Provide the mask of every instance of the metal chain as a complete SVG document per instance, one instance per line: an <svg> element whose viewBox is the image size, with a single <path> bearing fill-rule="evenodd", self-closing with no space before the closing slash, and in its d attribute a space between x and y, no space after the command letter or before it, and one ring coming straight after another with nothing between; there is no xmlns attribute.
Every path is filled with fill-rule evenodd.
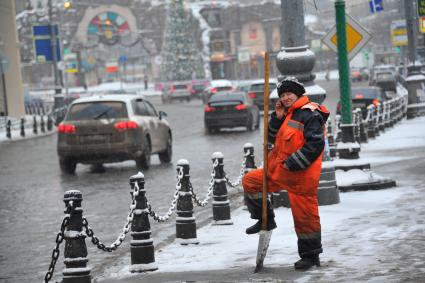
<svg viewBox="0 0 425 283"><path fill-rule="evenodd" d="M246 150L248 151L244 154L244 157L242 161L241 166L240 173L236 181L235 182L231 182L229 178L227 176L225 172L225 175L226 182L230 187L234 188L241 184L242 179L245 173L245 169L247 157L251 154L250 150Z"/></svg>
<svg viewBox="0 0 425 283"><path fill-rule="evenodd" d="M60 254L59 245L63 242L65 229L69 222L70 217L66 216L63 220L61 225L60 232L57 234L56 239L56 245L52 253L52 259L48 270L44 278L44 282L49 282L51 279L53 275L56 263Z"/></svg>
<svg viewBox="0 0 425 283"><path fill-rule="evenodd" d="M179 192L181 188L181 181L183 177L183 167L179 167L179 170L177 176L177 182L173 200L172 199L171 205L168 211L164 216L160 216L156 213L153 210L151 205L148 201L147 203L147 207L149 212L149 214L152 218L158 222L164 222L168 220L173 213L176 206L179 195Z"/></svg>
<svg viewBox="0 0 425 283"><path fill-rule="evenodd" d="M216 168L218 165L218 159L215 159L213 166L213 169L211 173L211 177L209 182L209 186L205 199L202 201L199 199L194 191L192 184L189 181L190 192L192 193L192 197L195 201L198 206L204 207L207 205L210 198L211 193L212 193L215 181Z"/></svg>
<svg viewBox="0 0 425 283"><path fill-rule="evenodd" d="M133 220L134 215L134 211L137 203L136 198L139 194L140 190L137 181L134 184L134 190L132 196L132 202L130 205L130 211L127 217L127 221L124 226L120 234L117 238L111 245L107 246L100 241L99 238L94 235L94 231L91 229L87 220L84 216L83 219L83 227L85 228L87 236L91 238L92 243L98 247L99 249L107 252L111 252L117 249L122 243L125 239L126 235L130 230L130 226Z"/></svg>

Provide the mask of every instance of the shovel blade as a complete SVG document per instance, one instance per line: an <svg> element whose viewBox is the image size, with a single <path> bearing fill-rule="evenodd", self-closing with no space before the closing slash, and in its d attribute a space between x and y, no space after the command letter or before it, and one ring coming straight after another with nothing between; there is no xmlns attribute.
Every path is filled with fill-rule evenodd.
<svg viewBox="0 0 425 283"><path fill-rule="evenodd" d="M259 240L257 252L256 265L254 272L255 273L261 271L263 267L263 263L266 256L270 241L272 233L272 230L269 231L265 230L261 230L259 233Z"/></svg>

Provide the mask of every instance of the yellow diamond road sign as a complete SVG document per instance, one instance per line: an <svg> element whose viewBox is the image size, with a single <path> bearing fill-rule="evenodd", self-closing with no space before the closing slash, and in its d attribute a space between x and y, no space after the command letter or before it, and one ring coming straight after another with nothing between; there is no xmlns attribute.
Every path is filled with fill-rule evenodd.
<svg viewBox="0 0 425 283"><path fill-rule="evenodd" d="M347 45L347 50L348 60L351 60L364 46L372 37L368 31L364 28L350 16L346 14L346 23ZM338 51L337 45L337 41L336 26L334 25L332 29L328 33L322 40L324 44L325 44L332 50L336 52Z"/></svg>

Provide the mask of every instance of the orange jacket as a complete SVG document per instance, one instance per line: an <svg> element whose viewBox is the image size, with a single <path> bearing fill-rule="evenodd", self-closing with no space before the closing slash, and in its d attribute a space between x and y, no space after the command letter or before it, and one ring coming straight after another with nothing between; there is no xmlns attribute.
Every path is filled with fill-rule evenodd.
<svg viewBox="0 0 425 283"><path fill-rule="evenodd" d="M324 124L329 114L328 110L324 107L312 102L304 95L297 100L291 107L277 133L275 140L273 149L269 152L268 159L268 177L274 182L287 191L298 194L316 194L320 178L323 151L325 142L324 133ZM289 168L289 170L282 167L284 162Z"/></svg>

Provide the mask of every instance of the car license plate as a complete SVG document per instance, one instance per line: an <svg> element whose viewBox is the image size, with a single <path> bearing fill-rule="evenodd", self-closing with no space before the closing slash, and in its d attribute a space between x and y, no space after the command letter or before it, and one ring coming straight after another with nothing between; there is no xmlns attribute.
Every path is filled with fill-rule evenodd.
<svg viewBox="0 0 425 283"><path fill-rule="evenodd" d="M95 144L104 143L108 141L108 135L82 135L84 136L80 136L80 141L81 143L90 144Z"/></svg>

